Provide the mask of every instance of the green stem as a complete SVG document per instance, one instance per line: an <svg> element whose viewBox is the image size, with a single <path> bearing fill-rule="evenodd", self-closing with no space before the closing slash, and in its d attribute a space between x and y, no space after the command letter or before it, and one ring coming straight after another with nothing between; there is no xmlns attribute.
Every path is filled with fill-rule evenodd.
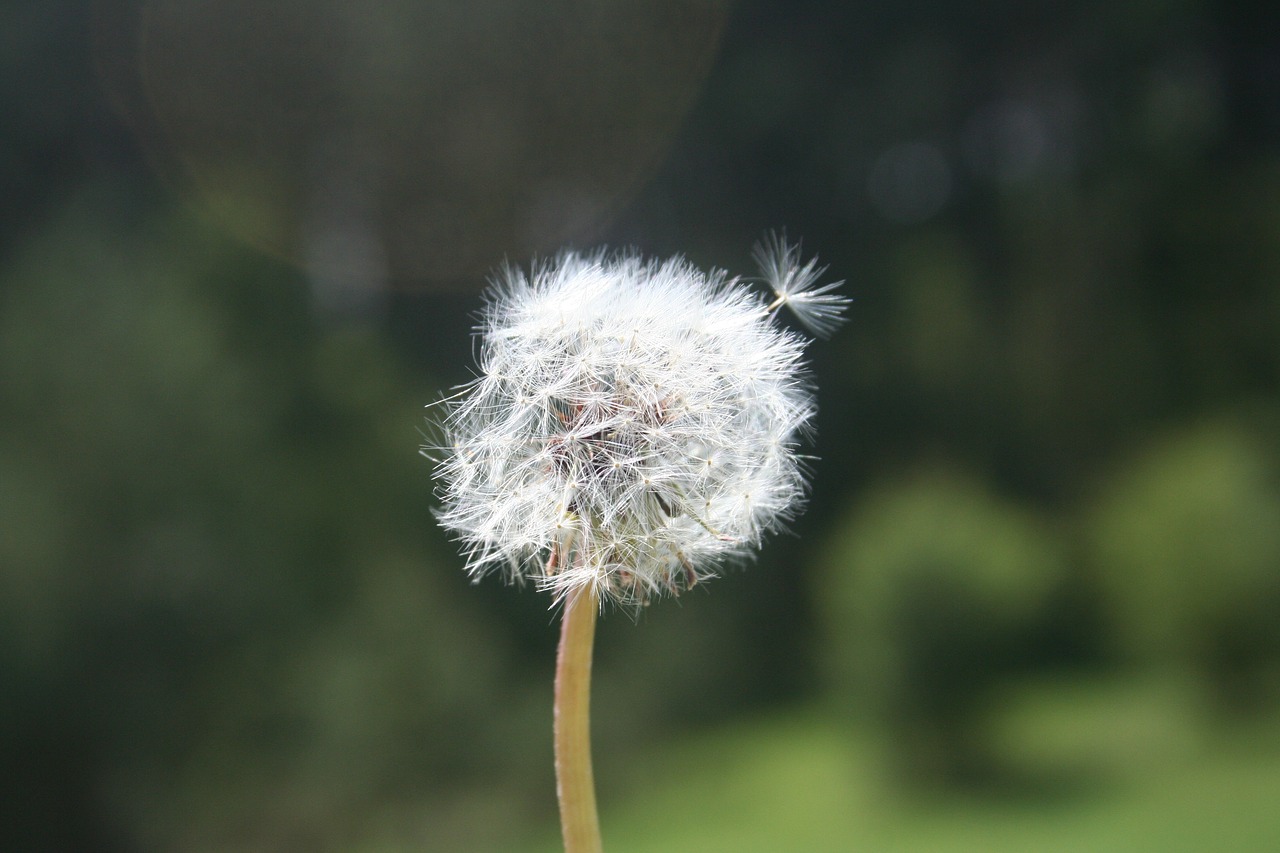
<svg viewBox="0 0 1280 853"><path fill-rule="evenodd" d="M596 802L590 751L590 683L595 621L599 604L594 585L572 591L566 599L558 650L555 683L554 729L556 775L563 838L566 853L601 853L602 845Z"/></svg>

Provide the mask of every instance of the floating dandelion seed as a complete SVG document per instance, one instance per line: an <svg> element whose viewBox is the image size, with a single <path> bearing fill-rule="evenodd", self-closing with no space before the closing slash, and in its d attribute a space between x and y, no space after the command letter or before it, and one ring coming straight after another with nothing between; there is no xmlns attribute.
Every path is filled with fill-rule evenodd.
<svg viewBox="0 0 1280 853"><path fill-rule="evenodd" d="M801 265L800 245L790 246L779 234L771 234L754 247L753 255L766 281L773 290L775 299L770 308L786 305L803 325L818 337L828 337L844 320L843 314L849 303L849 298L835 292L844 282L836 282L814 287L828 268L817 266L816 257Z"/></svg>
<svg viewBox="0 0 1280 853"><path fill-rule="evenodd" d="M587 587L622 605L644 604L663 594L675 595L712 575L723 561L748 554L770 533L796 514L804 501L805 483L798 447L812 423L814 402L802 361L806 338L772 322L777 309L786 304L814 334L827 334L840 323L848 300L833 293L836 284L813 288L824 268L801 262L799 250L772 236L754 254L775 297L770 303L743 281L718 270L703 273L681 258L649 262L632 254L564 253L529 272L507 267L497 278L483 318L478 379L440 404L439 522L461 541L473 577L498 572L515 581L531 579L560 598Z"/></svg>

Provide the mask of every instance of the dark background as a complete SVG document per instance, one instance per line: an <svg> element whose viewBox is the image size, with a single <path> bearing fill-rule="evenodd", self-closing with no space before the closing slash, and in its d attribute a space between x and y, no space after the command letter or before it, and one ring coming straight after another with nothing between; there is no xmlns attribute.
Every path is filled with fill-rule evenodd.
<svg viewBox="0 0 1280 853"><path fill-rule="evenodd" d="M556 617L540 592L468 583L454 548L434 525L430 463L416 455L426 405L471 375L473 327L487 273L503 262L603 243L750 274L750 245L782 226L847 282L850 323L810 351L821 404L810 511L746 568L638 615L608 613L597 647L595 742L605 821L656 790L707 789L640 759L758 720L793 720L879 747L849 765L918 802L990 801L1071 787L1106 801L1112 765L1081 767L1077 750L1029 769L1002 731L1009 709L1033 706L1026 742L1075 708L1123 700L1140 732L1185 707L1189 737L1268 756L1280 692L1280 148L1280 24L1267 4L1242 2L913 3L615 2L140 3L56 1L0 7L0 848L25 851L524 849L554 836L549 701ZM1220 771L1260 792L1280 791L1280 777ZM846 830L833 824L825 849L845 850ZM1152 734L1152 755L1182 754Z"/></svg>

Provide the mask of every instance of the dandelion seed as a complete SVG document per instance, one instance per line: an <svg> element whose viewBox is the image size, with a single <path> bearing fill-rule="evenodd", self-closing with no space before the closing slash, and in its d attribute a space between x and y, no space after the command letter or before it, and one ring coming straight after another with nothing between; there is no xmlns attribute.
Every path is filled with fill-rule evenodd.
<svg viewBox="0 0 1280 853"><path fill-rule="evenodd" d="M775 298L768 308L774 310L785 305L795 314L798 321L818 337L828 337L844 320L843 314L850 302L849 298L835 292L844 282L839 282L813 287L825 272L827 267L818 267L816 257L802 264L799 245L788 245L784 236L775 233L769 235L754 247L752 254L765 280L773 290Z"/></svg>

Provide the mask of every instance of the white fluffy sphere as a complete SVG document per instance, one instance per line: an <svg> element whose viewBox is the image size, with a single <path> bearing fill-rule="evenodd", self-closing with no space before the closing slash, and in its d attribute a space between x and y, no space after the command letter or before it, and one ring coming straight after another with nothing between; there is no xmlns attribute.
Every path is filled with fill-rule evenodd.
<svg viewBox="0 0 1280 853"><path fill-rule="evenodd" d="M779 304L802 303L817 274L779 240L764 250L766 276L778 298L769 306L757 291L717 270L705 275L680 258L650 263L635 256L567 253L531 272L506 269L494 286L481 332L480 375L468 387L440 404L439 522L462 542L473 576L501 570L512 580L530 579L559 595L587 585L620 604L641 604L662 593L676 594L712 574L724 559L747 554L802 506L805 485L798 445L814 414L814 401L801 360L806 339L773 323ZM812 292L827 314L837 319L844 302L827 288Z"/></svg>

